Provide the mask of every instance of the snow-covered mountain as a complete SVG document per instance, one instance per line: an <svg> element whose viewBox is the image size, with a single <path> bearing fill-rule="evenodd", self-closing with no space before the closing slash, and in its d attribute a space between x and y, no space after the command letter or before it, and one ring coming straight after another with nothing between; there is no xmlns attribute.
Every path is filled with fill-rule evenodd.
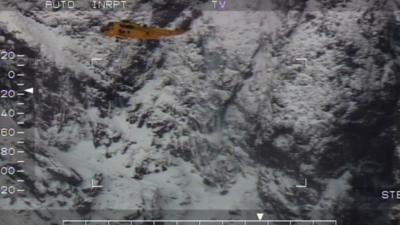
<svg viewBox="0 0 400 225"><path fill-rule="evenodd" d="M381 200L381 191L385 189L395 190L400 187L399 84L400 22L393 13L399 6L400 1L366 0L341 1L334 0L282 1L274 0L230 3L230 10L203 10L212 3L204 1L132 1L130 10L109 11L101 10L44 10L42 1L2 1L6 10L0 12L0 49L12 49L29 57L31 63L24 70L35 89L34 106L25 106L30 122L24 128L31 131L35 127L35 144L27 142L26 149L36 164L34 176L25 177L25 194L0 199L0 209L10 208L16 211L1 211L0 224L57 224L65 218L192 218L200 215L209 218L256 218L255 213L262 211L272 219L337 219L342 225L371 224L396 224L400 217L400 205L398 201ZM172 28L190 26L190 31L182 35L158 41L116 40L101 34L100 29L108 22L129 19L146 24ZM307 179L307 188L296 187ZM3 86L10 85L6 78L1 77ZM13 179L1 177L5 182L14 183ZM92 190L93 183L104 187ZM307 58L306 65L299 58ZM93 63L92 58L102 59Z"/></svg>

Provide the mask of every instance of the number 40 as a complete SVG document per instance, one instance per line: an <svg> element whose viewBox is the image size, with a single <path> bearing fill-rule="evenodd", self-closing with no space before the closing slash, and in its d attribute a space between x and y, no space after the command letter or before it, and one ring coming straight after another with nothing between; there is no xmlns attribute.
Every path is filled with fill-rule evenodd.
<svg viewBox="0 0 400 225"><path fill-rule="evenodd" d="M16 113L14 109L8 109L10 110L3 109L0 114L1 117L13 117L17 114Z"/></svg>

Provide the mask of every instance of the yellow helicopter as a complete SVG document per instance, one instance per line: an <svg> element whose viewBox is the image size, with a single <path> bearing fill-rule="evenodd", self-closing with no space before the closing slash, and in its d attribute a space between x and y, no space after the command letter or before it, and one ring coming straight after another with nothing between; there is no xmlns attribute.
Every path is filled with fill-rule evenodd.
<svg viewBox="0 0 400 225"><path fill-rule="evenodd" d="M150 40L158 40L162 38L180 35L188 31L183 29L168 29L156 27L150 27L146 25L137 23L129 20L123 20L119 22L109 22L106 26L102 27L100 31L107 36L111 37L115 37L118 39L129 39Z"/></svg>

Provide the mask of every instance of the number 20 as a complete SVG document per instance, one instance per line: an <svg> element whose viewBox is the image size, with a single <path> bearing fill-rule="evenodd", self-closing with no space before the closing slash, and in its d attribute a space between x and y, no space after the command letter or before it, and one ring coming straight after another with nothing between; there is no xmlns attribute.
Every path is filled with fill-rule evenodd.
<svg viewBox="0 0 400 225"><path fill-rule="evenodd" d="M16 54L12 51L4 51L4 50L0 52L0 59L3 60L12 60L16 58Z"/></svg>

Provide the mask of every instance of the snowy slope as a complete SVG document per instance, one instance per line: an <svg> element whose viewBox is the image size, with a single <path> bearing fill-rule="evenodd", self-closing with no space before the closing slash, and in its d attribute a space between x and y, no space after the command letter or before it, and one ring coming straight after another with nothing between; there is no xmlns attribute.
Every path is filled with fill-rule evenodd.
<svg viewBox="0 0 400 225"><path fill-rule="evenodd" d="M362 188L371 189L374 196L379 196L378 188L389 183L394 186L398 183L398 157L394 153L399 140L397 118L399 90L399 65L393 33L397 25L391 13L382 9L395 6L395 1L355 1L338 4L334 1L299 1L293 5L272 1L256 1L243 5L230 5L247 10L231 11L198 11L190 9L196 2L184 1L135 3L132 12L107 13L95 11L73 12L32 11L19 5L19 10L0 12L0 30L35 53L40 61L33 69L38 93L36 155L36 179L27 185L27 200L2 198L0 203L14 209L41 210L31 214L28 210L20 219L6 215L0 224L16 224L28 219L35 224L50 224L68 216L74 218L110 218L121 217L150 218L170 217L191 218L205 210L208 218L228 217L239 218L255 216L254 212L264 211L273 219L305 218L326 219L341 219L343 224L365 224L363 218L373 224L389 224L390 219L396 219L396 204L381 201L371 202ZM132 40L116 41L100 34L99 27L119 18L133 18L145 23L179 27L185 19L190 21L191 30L180 36L155 42ZM255 11L250 9L278 6L286 9L278 11ZM100 192L91 190L92 179L103 187ZM167 6L177 6L181 11L168 14ZM307 178L308 189L295 188ZM306 68L295 58L308 58ZM103 58L93 66L89 60L94 57ZM381 210L369 213L377 204ZM393 159L388 167L388 157ZM330 4L335 10L327 10Z"/></svg>

